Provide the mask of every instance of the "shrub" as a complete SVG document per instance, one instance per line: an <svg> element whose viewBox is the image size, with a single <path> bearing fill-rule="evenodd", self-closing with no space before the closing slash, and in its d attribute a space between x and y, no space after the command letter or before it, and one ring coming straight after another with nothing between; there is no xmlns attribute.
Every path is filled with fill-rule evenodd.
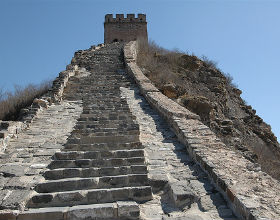
<svg viewBox="0 0 280 220"><path fill-rule="evenodd" d="M206 67L211 68L218 69L219 70L217 66L218 62L211 60L207 57L206 57L204 54L201 58L204 63Z"/></svg>
<svg viewBox="0 0 280 220"><path fill-rule="evenodd" d="M233 81L233 77L228 73L223 73L224 77L225 76L227 84L234 88L238 88L237 83L236 85Z"/></svg>
<svg viewBox="0 0 280 220"><path fill-rule="evenodd" d="M51 81L45 81L38 85L30 84L24 87L23 87L16 85L14 87L14 91L12 92L6 92L5 93L3 89L0 89L0 120L17 120L21 109L31 105L34 99L38 98L48 91L51 86Z"/></svg>
<svg viewBox="0 0 280 220"><path fill-rule="evenodd" d="M139 66L140 66L146 70L145 72L156 85L160 87L167 83L176 81L178 77L176 73L178 68L178 63L183 53L176 50L168 50L163 48L159 46L154 42L152 41L148 43L144 41L139 41L138 44L139 50L137 58L137 62Z"/></svg>

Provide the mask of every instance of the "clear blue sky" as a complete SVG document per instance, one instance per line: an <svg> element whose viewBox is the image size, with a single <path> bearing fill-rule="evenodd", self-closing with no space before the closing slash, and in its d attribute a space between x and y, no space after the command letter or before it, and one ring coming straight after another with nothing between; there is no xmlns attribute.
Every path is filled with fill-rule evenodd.
<svg viewBox="0 0 280 220"><path fill-rule="evenodd" d="M276 136L280 137L280 118L279 114L280 104L279 100L280 91L279 87L280 77L279 71L280 57L280 1L259 0L224 0L218 1L204 0L160 0L50 0L0 0L0 87L11 91L13 84L25 85L29 83L38 83L45 79L50 79L56 77L60 71L64 70L76 50L88 48L93 45L103 42L103 22L105 13L147 13L149 38L155 41L162 46L170 49L177 48L183 51L194 52L197 56L205 55L211 59L217 61L220 68L233 76L234 81L243 92L242 97L257 110L257 114L270 124Z"/></svg>

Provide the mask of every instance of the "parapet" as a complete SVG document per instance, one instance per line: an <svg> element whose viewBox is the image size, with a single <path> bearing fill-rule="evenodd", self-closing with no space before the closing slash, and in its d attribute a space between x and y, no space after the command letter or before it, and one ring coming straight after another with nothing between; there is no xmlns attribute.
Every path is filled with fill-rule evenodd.
<svg viewBox="0 0 280 220"><path fill-rule="evenodd" d="M146 22L146 15L144 14L138 14L138 17L135 17L135 14L127 14L127 17L124 16L124 14L116 14L116 16L114 19L113 14L106 14L105 17L105 23L116 22L144 22L142 23Z"/></svg>

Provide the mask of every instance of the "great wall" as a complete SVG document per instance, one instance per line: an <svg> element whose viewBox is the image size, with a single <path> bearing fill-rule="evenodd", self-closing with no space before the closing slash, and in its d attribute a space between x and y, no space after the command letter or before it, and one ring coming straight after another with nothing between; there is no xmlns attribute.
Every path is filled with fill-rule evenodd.
<svg viewBox="0 0 280 220"><path fill-rule="evenodd" d="M138 36L147 40L146 17L142 14L136 18L130 14L126 19L122 14L114 18L110 15L105 16L105 28L109 21L123 30L119 32L105 31L105 43L85 50L77 51L65 71L60 73L49 92L39 99L35 99L30 107L22 110L22 120L18 122L1 122L0 138L1 154L0 160L1 190L0 220L110 220L124 219L161 220L276 220L280 219L280 183L261 170L256 165L230 149L206 126L201 122L200 117L163 95L143 73L136 63L138 45L136 40ZM135 34L124 34L128 24L136 28Z"/></svg>

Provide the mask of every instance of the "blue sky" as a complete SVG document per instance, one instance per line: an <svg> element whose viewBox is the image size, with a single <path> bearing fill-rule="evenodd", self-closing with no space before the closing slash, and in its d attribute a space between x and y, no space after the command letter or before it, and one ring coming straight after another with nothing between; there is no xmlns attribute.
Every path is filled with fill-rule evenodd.
<svg viewBox="0 0 280 220"><path fill-rule="evenodd" d="M88 48L93 45L103 42L103 27L104 15L108 13L147 13L149 38L166 48L170 49L177 48L183 51L192 52L198 56L205 55L209 58L218 62L219 68L233 76L234 82L243 92L242 96L272 128L276 136L280 137L279 97L280 93L279 85L280 79L279 69L280 59L280 1L236 0L223 0L219 1L205 0L140 0L30 0L0 0L0 87L11 91L14 84L23 85L30 83L38 83L46 79L51 79L57 76L60 71L64 70L76 50Z"/></svg>

